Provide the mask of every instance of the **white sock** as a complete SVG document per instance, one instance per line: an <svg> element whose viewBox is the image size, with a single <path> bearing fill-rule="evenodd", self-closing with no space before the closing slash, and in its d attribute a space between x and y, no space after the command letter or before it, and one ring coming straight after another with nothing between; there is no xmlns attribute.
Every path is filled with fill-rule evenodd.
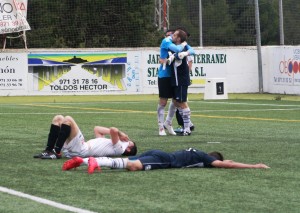
<svg viewBox="0 0 300 213"><path fill-rule="evenodd" d="M182 116L184 124L184 131L186 131L190 132L190 116L191 112L189 106L188 108L182 109Z"/></svg>
<svg viewBox="0 0 300 213"><path fill-rule="evenodd" d="M115 168L122 169L127 167L128 159L129 158L115 158L101 157L97 157L99 158L95 158L99 166L104 167Z"/></svg>
<svg viewBox="0 0 300 213"><path fill-rule="evenodd" d="M81 166L84 165L88 165L88 159L90 158L83 158L83 164L82 162Z"/></svg>
<svg viewBox="0 0 300 213"><path fill-rule="evenodd" d="M165 107L160 105L161 104L158 104L157 109L157 115L159 128L163 128L164 118L164 111Z"/></svg>
<svg viewBox="0 0 300 213"><path fill-rule="evenodd" d="M176 112L176 108L173 102L171 102L169 106L167 118L166 117L166 122L170 125L172 125L172 121Z"/></svg>

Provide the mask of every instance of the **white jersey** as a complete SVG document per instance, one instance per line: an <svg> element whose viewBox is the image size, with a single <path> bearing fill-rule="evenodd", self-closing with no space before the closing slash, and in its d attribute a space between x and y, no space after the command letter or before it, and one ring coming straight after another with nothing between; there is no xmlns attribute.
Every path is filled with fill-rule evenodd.
<svg viewBox="0 0 300 213"><path fill-rule="evenodd" d="M69 143L65 143L62 150L65 156L70 158L73 157L77 156L85 158L86 157L94 157L115 156L119 156L123 154L129 143L120 141L113 145L111 139L105 138L98 138L92 139L86 142L85 141L83 136L81 132L79 132L76 137L72 139Z"/></svg>

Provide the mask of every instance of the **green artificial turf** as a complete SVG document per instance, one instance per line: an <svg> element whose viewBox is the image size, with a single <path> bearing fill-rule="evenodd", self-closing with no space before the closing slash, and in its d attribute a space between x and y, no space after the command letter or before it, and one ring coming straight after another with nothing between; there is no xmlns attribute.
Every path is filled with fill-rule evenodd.
<svg viewBox="0 0 300 213"><path fill-rule="evenodd" d="M159 137L156 114L157 95L99 96L61 96L29 97L0 97L0 186L67 205L96 212L210 212L299 212L300 207L299 166L300 100L298 96L281 96L270 94L230 94L228 100L204 101L202 94L190 95L189 102L192 113L192 121L196 128L192 135L185 137L171 136ZM92 138L94 125L115 126L126 132L138 144L138 153L153 149L172 151L193 147L207 152L216 150L222 152L226 158L246 163L264 163L272 167L268 169L176 169L130 172L103 168L101 173L96 171L93 175L87 174L86 167L80 167L76 170L62 172L61 167L66 159L54 160L33 159L33 155L44 149L51 121L55 114L70 115L75 118L86 139ZM66 212L66 211L26 199L0 192L0 212ZM172 126L176 127L175 119Z"/></svg>

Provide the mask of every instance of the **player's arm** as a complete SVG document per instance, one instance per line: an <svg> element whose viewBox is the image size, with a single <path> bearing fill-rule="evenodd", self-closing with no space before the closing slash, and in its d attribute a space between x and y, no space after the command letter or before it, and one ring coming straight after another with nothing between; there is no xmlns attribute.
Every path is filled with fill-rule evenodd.
<svg viewBox="0 0 300 213"><path fill-rule="evenodd" d="M166 68L167 59L168 55L168 41L167 43L165 39L164 39L160 47L160 56L159 63L163 66L163 70L167 69Z"/></svg>
<svg viewBox="0 0 300 213"><path fill-rule="evenodd" d="M190 46L188 45L186 45L187 51L189 56L196 54L195 53L194 49Z"/></svg>
<svg viewBox="0 0 300 213"><path fill-rule="evenodd" d="M218 168L235 168L239 169L248 168L271 168L267 166L268 165L262 164L248 164L236 162L229 160L219 161L221 160L216 160L212 162L211 165Z"/></svg>
<svg viewBox="0 0 300 213"><path fill-rule="evenodd" d="M104 137L105 135L109 135L110 133L110 129L106 127L99 126L95 126L94 128L94 132L95 138Z"/></svg>
<svg viewBox="0 0 300 213"><path fill-rule="evenodd" d="M188 45L186 45L186 51L181 52L177 53L177 54L176 58L181 59L185 58L183 57L194 55L195 53L194 49Z"/></svg>
<svg viewBox="0 0 300 213"><path fill-rule="evenodd" d="M187 64L188 62L189 71L192 72L192 69L193 61L191 56L188 56L188 59L187 62L188 60Z"/></svg>
<svg viewBox="0 0 300 213"><path fill-rule="evenodd" d="M178 45L174 44L175 43L170 43L168 47L169 50L176 53L181 52L184 48L184 47L188 45L186 44L188 43L184 42Z"/></svg>
<svg viewBox="0 0 300 213"><path fill-rule="evenodd" d="M114 127L111 127L110 130L110 134L113 145L114 144L118 143L120 141L126 142L130 140L129 139L128 135Z"/></svg>

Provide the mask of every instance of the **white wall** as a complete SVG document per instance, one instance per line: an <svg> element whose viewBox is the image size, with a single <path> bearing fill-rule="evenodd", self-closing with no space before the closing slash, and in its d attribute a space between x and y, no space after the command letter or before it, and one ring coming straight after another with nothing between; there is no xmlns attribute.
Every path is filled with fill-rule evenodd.
<svg viewBox="0 0 300 213"><path fill-rule="evenodd" d="M259 92L258 79L257 51L255 48L244 48L240 48L230 49L228 55L229 60L227 66L227 74L226 78L228 83L228 93L254 93Z"/></svg>
<svg viewBox="0 0 300 213"><path fill-rule="evenodd" d="M159 66L159 48L136 48L132 49L105 49L41 50L38 49L27 52L21 50L5 52L0 53L0 96L29 95L74 95L123 94L157 94L157 70ZM194 48L196 53L193 59L193 69L191 75L192 84L189 90L190 93L203 93L206 79L213 78L226 78L226 88L229 93L254 93L259 92L258 83L258 77L257 52L256 47L206 47L204 48ZM300 46L271 46L262 48L263 78L263 84L264 92L271 93L300 94ZM102 69L102 71L97 74L88 71L82 68L83 64L73 64L71 71L66 72L54 79L49 77L49 69L56 77L57 73L57 69L52 67L60 63L73 56L84 59L93 65L93 70ZM47 71L39 73L33 73L34 66L39 66ZM28 58L42 61L41 65L28 63ZM52 89L55 86L69 88L56 90ZM103 65L107 67L112 67L108 72L103 70ZM116 65L121 65L122 69L112 68ZM115 62L114 59L119 59L124 62ZM72 89L75 85L81 89Z"/></svg>
<svg viewBox="0 0 300 213"><path fill-rule="evenodd" d="M291 94L300 94L300 46L275 46L271 47L264 47L262 52L263 56L263 68L264 90L270 93Z"/></svg>

